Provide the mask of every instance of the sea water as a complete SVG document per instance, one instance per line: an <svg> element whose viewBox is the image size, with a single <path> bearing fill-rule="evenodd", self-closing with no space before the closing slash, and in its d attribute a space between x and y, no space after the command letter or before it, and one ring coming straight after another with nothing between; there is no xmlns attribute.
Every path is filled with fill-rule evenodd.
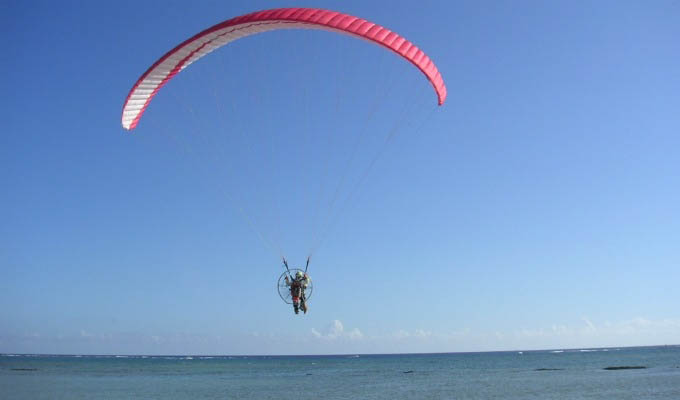
<svg viewBox="0 0 680 400"><path fill-rule="evenodd" d="M0 399L124 399L137 398L192 399L447 399L680 399L680 346L653 347L466 353L383 355L284 356L128 356L0 355Z"/></svg>

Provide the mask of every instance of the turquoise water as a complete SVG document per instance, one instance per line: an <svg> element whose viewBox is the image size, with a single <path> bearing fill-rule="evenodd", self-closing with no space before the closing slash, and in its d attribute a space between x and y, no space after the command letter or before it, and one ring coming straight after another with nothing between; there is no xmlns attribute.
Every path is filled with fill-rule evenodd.
<svg viewBox="0 0 680 400"><path fill-rule="evenodd" d="M659 347L507 352L392 355L207 357L203 356L78 356L0 355L0 399L127 399L131 398L204 399L480 399L680 399L680 346ZM645 367L646 368L609 370L605 367Z"/></svg>

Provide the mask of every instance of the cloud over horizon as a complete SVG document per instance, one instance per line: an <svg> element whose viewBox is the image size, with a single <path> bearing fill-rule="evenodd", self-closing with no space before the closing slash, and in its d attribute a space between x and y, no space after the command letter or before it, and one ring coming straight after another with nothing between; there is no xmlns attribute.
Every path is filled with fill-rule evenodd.
<svg viewBox="0 0 680 400"><path fill-rule="evenodd" d="M667 318L656 320L639 317L617 322L595 322L584 316L578 324L554 324L548 327L520 328L509 331L498 330L493 332L479 331L469 327L456 331L445 332L418 328L410 330L400 329L384 334L367 334L357 327L348 329L342 321L336 319L331 321L323 328L311 328L307 335L255 332L238 334L210 335L192 333L146 334L130 332L113 332L95 333L81 328L72 334L51 336L38 332L29 332L17 335L0 332L0 353L102 354L200 354L223 355L387 353L450 352L554 349L662 345L677 345L680 337L680 319Z"/></svg>
<svg viewBox="0 0 680 400"><path fill-rule="evenodd" d="M324 332L320 332L313 327L311 330L312 335L316 338L324 340L334 340L343 339L356 340L360 340L364 338L364 336L361 331L357 328L355 328L350 331L345 331L344 326L341 321L337 320L333 320L330 324L329 323L323 331Z"/></svg>

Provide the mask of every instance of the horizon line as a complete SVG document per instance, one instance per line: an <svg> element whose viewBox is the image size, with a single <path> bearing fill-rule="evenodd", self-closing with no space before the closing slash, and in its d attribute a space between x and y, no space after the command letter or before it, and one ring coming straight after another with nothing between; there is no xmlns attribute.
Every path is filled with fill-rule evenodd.
<svg viewBox="0 0 680 400"><path fill-rule="evenodd" d="M521 349L511 350L466 351L452 352L416 352L394 353L347 353L325 354L111 354L103 354L87 353L79 354L73 353L69 354L65 353L10 353L0 352L0 356L8 357L17 356L73 357L79 356L84 357L242 357L336 357L359 356L394 356L417 355L432 355L465 354L504 353L544 352L553 351L577 352L585 350L604 351L602 350L621 349L650 348L659 347L680 347L680 344L661 344L659 345L623 346L591 347L555 348L525 350Z"/></svg>

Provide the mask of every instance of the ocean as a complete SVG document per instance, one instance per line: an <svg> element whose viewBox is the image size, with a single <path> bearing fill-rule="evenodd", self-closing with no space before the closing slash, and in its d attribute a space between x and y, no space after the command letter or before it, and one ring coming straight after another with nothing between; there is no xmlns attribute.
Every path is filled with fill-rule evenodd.
<svg viewBox="0 0 680 400"><path fill-rule="evenodd" d="M0 398L5 399L345 399L660 399L680 400L680 346L469 353L304 356L105 356L0 354Z"/></svg>

